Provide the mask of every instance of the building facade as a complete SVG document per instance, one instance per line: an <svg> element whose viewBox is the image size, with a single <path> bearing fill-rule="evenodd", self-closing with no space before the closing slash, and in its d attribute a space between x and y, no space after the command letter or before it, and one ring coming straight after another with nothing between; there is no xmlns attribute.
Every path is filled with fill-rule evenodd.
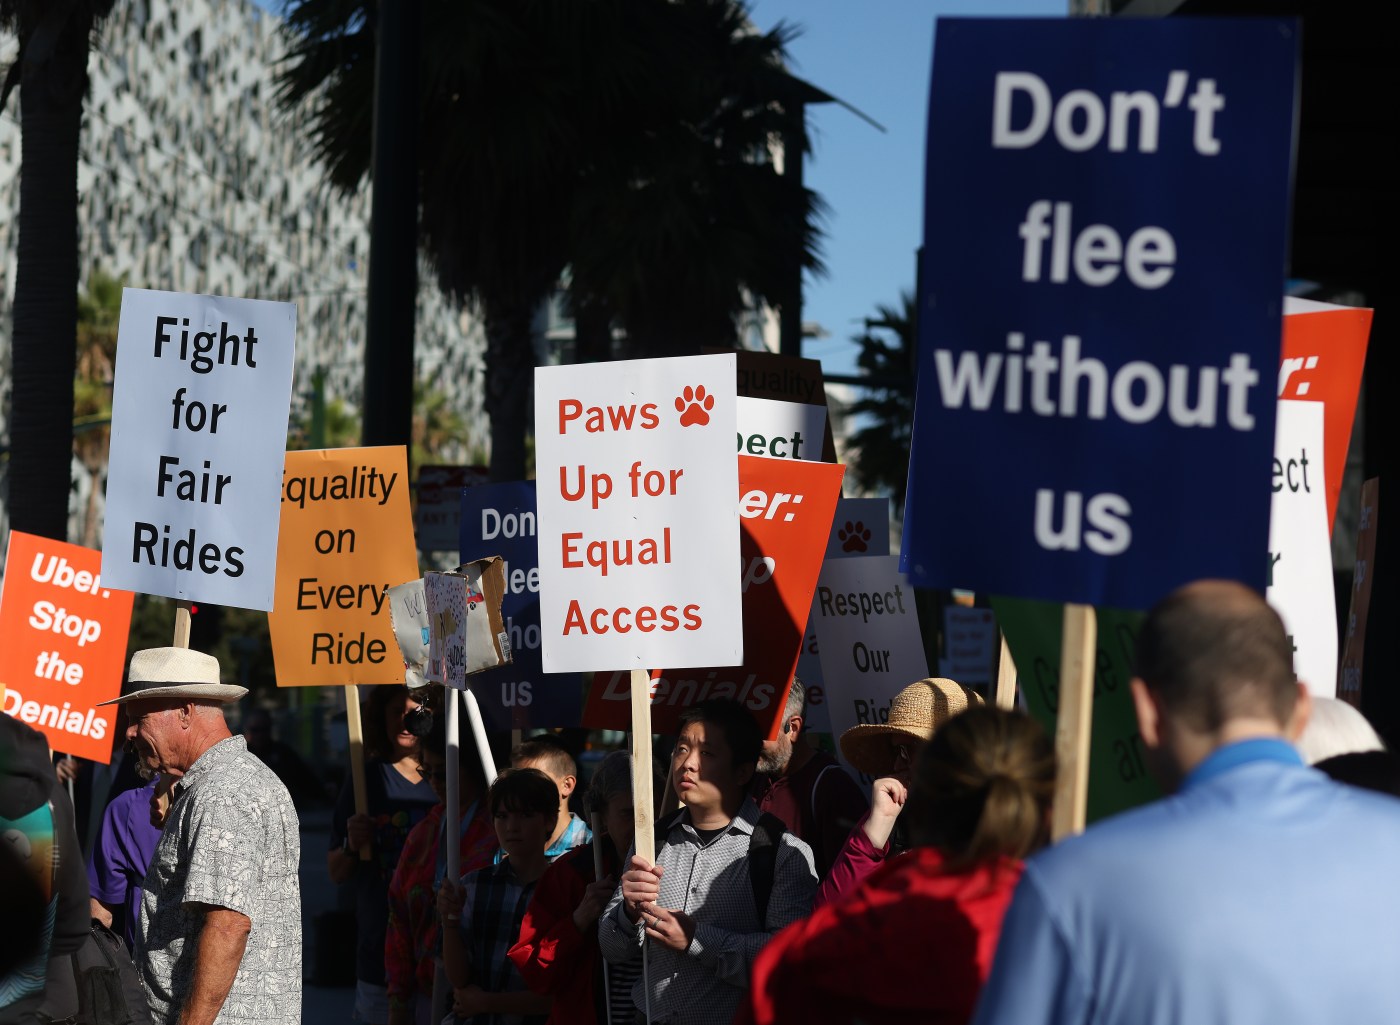
<svg viewBox="0 0 1400 1025"><path fill-rule="evenodd" d="M325 396L357 411L361 399L370 211L368 185L349 198L332 191L310 156L302 115L284 112L275 102L277 63L286 48L278 19L245 0L123 0L96 32L89 63L90 89L85 105L79 164L80 288L97 268L136 287L296 302L298 310L293 414L303 414L316 370L324 372ZM468 427L459 452L443 452L443 461L463 461L472 448L486 445L488 433L480 396L484 338L479 322L449 306L426 267L420 267L415 354L417 378L443 392ZM11 309L15 282L20 161L19 91L0 116L0 444L8 440ZM93 537L85 522L101 512L102 475L89 473L75 458L70 539ZM16 44L11 37L0 50L0 66L12 60Z"/></svg>

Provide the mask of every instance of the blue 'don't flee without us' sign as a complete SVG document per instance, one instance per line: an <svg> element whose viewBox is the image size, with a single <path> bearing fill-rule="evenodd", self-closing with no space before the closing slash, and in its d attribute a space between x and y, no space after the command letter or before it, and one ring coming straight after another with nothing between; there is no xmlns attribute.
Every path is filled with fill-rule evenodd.
<svg viewBox="0 0 1400 1025"><path fill-rule="evenodd" d="M1183 582L1221 576L1264 589L1294 123L1298 28L1287 19L1001 20L955 19L939 21L930 101L924 250L919 312L919 376L902 563L915 584L1140 609Z"/></svg>
<svg viewBox="0 0 1400 1025"><path fill-rule="evenodd" d="M498 554L505 562L505 590L501 608L513 654L512 663L468 676L467 683L476 696L487 727L500 730L578 726L582 712L582 677L576 673L545 674L541 667L538 550L536 530L536 483L531 481L479 485L461 488L460 559L464 562Z"/></svg>

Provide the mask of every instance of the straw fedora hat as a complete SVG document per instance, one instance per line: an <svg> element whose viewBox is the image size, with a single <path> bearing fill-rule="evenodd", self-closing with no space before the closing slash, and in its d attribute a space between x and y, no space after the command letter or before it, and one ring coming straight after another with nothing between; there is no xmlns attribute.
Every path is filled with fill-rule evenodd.
<svg viewBox="0 0 1400 1025"><path fill-rule="evenodd" d="M874 776L883 776L893 771L895 758L893 745L907 741L918 747L927 742L944 722L971 706L984 703L979 695L948 678L925 678L906 687L891 700L887 722L880 724L859 724L845 731L840 738L841 751L847 762L861 772Z"/></svg>
<svg viewBox="0 0 1400 1025"><path fill-rule="evenodd" d="M120 704L144 698L213 700L225 703L236 701L248 693L247 688L221 683L218 661L213 656L187 648L162 647L136 651L132 656L125 693L120 697L97 704L102 705Z"/></svg>

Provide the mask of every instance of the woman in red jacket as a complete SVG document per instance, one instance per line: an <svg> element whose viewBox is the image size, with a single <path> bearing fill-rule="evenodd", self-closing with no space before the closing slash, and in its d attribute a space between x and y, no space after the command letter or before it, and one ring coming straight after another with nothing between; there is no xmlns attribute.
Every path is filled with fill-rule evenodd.
<svg viewBox="0 0 1400 1025"><path fill-rule="evenodd" d="M762 952L755 964L749 999L735 1021L763 1025L781 1021L967 1023L989 971L1004 914L1022 870L1022 858L1046 842L1055 769L1053 746L1038 724L1023 714L978 706L948 720L917 757L906 815L917 847L880 867L847 896L782 931Z"/></svg>
<svg viewBox="0 0 1400 1025"><path fill-rule="evenodd" d="M590 816L601 815L603 826L602 844L604 877L595 880L593 845L576 848L557 859L539 880L524 918L518 939L508 955L532 991L554 996L548 1025L588 1025L635 1020L630 990L641 969L641 965L607 965L607 988L597 938L597 922L617 884L618 867L633 842L634 824L630 756L620 751L607 755L593 775L585 804Z"/></svg>

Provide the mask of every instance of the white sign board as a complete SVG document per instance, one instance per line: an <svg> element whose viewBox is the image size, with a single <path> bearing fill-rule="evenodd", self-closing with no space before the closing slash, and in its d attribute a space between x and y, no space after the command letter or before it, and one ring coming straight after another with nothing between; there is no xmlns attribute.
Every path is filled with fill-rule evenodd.
<svg viewBox="0 0 1400 1025"><path fill-rule="evenodd" d="M102 573L107 584L138 592L260 610L272 609L288 416L293 372L296 311L295 304L126 288L123 294L116 363Z"/></svg>
<svg viewBox="0 0 1400 1025"><path fill-rule="evenodd" d="M821 461L827 411L824 406L739 396L737 400L737 454L811 461Z"/></svg>
<svg viewBox="0 0 1400 1025"><path fill-rule="evenodd" d="M536 451L542 657L544 672L738 665L743 660L740 573L717 572L717 568L740 566L738 470L732 439L736 430L735 356L719 355L538 368L536 372Z"/></svg>
<svg viewBox="0 0 1400 1025"><path fill-rule="evenodd" d="M1338 649L1337 620L1324 471L1323 444L1324 406L1320 402L1279 400L1272 479L1273 495L1270 526L1268 603L1280 614L1293 642L1295 672L1316 696L1335 697Z"/></svg>
<svg viewBox="0 0 1400 1025"><path fill-rule="evenodd" d="M878 724L887 721L891 699L910 684L928 676L912 586L898 570L898 556L837 559L824 564L812 609L832 732L838 736L857 723Z"/></svg>
<svg viewBox="0 0 1400 1025"><path fill-rule="evenodd" d="M829 538L824 560L873 556L886 556L890 553L889 498L844 498L839 499ZM826 692L823 679L816 634L816 601L815 596L806 627L806 633L796 672L797 677L803 681L807 696L806 730L819 733L831 733Z"/></svg>

